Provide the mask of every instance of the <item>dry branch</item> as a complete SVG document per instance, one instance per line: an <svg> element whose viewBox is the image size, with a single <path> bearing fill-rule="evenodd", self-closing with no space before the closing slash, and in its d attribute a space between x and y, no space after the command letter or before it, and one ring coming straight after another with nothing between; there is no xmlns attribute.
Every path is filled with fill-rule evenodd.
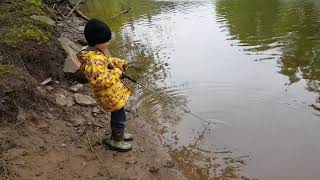
<svg viewBox="0 0 320 180"><path fill-rule="evenodd" d="M78 7L82 0L79 0L69 13L67 16L68 19L71 15L76 9Z"/></svg>
<svg viewBox="0 0 320 180"><path fill-rule="evenodd" d="M102 164L102 162L94 150L91 143L90 139L87 132L86 134L85 132L87 139L88 143L91 151L96 157L101 164Z"/></svg>

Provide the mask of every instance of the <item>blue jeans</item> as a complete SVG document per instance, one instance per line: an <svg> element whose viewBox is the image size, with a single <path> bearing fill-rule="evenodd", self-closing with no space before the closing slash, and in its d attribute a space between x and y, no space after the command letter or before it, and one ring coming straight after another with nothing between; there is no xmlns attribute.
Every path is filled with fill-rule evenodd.
<svg viewBox="0 0 320 180"><path fill-rule="evenodd" d="M116 111L112 112L111 113L111 129L115 128L120 129L124 129L126 125L126 115L124 109L125 108L122 108Z"/></svg>

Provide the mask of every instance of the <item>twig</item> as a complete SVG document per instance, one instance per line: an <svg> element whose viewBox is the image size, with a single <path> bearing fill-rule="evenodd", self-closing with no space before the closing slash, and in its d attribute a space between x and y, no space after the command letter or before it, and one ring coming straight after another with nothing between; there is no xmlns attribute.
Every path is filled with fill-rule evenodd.
<svg viewBox="0 0 320 180"><path fill-rule="evenodd" d="M67 16L68 19L71 15L76 9L81 2L83 0L79 0L77 3L72 9Z"/></svg>
<svg viewBox="0 0 320 180"><path fill-rule="evenodd" d="M87 132L84 134L86 134L87 140L91 151L96 157L101 164L102 164L102 162L96 153L93 148L89 137Z"/></svg>
<svg viewBox="0 0 320 180"><path fill-rule="evenodd" d="M123 14L127 13L131 10L130 6L128 9L122 11L118 14L112 17L111 19L114 19L122 15Z"/></svg>
<svg viewBox="0 0 320 180"><path fill-rule="evenodd" d="M91 19L85 15L79 10L76 9L74 12L77 16L87 21L88 21Z"/></svg>

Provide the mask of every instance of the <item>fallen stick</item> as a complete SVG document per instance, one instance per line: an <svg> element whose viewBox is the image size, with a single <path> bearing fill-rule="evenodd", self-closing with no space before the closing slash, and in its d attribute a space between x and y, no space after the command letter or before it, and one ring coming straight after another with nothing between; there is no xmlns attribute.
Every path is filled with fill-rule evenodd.
<svg viewBox="0 0 320 180"><path fill-rule="evenodd" d="M118 14L112 17L111 19L114 19L122 15L123 14L127 13L131 10L130 6L128 9L122 11Z"/></svg>
<svg viewBox="0 0 320 180"><path fill-rule="evenodd" d="M74 12L78 17L83 19L87 21L88 21L91 19L85 15L79 10L75 9L77 10L74 10Z"/></svg>
<svg viewBox="0 0 320 180"><path fill-rule="evenodd" d="M96 153L93 148L89 137L86 131L85 135L86 133L87 140L91 151L96 157L101 164L102 164L102 162Z"/></svg>
<svg viewBox="0 0 320 180"><path fill-rule="evenodd" d="M79 0L77 3L72 9L66 17L69 18L71 15L76 9L81 2L83 0Z"/></svg>

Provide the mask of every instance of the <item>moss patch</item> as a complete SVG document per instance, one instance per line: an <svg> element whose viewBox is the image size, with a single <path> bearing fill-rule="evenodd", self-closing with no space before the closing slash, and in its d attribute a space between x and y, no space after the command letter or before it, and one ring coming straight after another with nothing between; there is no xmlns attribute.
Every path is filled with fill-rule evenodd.
<svg viewBox="0 0 320 180"><path fill-rule="evenodd" d="M42 0L27 0L27 4L28 3L34 6L38 7L43 8L44 5L43 4Z"/></svg>
<svg viewBox="0 0 320 180"><path fill-rule="evenodd" d="M47 42L49 41L51 36L49 32L45 32L45 31L39 28L32 25L22 25L22 26L17 28L13 28L13 30L6 33L0 40L0 42L7 43L5 44L13 45L16 43L26 40L34 40L40 42Z"/></svg>

